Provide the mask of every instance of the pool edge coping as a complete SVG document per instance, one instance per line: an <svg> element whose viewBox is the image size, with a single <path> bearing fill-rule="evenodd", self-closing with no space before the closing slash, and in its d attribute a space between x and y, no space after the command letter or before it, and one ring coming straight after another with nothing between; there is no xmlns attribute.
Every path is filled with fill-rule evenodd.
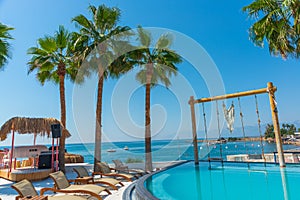
<svg viewBox="0 0 300 200"><path fill-rule="evenodd" d="M193 161L191 160L186 160L181 162L173 164L173 165L165 167L160 170L153 172L144 176L136 182L132 188L132 190L135 186L136 194L136 198L139 200L160 200L154 196L153 195L153 194L148 191L145 186L145 181L152 176L167 170L177 166L180 165L184 164L185 163ZM123 200L127 200L125 199L123 198ZM127 193L130 194L131 192Z"/></svg>

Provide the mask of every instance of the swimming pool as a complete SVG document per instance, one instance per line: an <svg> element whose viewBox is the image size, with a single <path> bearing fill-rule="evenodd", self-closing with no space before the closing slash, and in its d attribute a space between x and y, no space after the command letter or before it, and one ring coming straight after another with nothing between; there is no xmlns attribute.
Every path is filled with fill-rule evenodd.
<svg viewBox="0 0 300 200"><path fill-rule="evenodd" d="M183 164L176 166L150 176L143 182L144 186L154 197L144 199L173 199L184 200L188 199L211 200L300 200L300 194L299 190L300 182L300 166L289 166L281 170L278 165L269 164L265 167L264 164L250 164L249 169L247 164L243 163L225 163L223 168L220 162L211 163L211 170L207 162L201 162L199 166L195 166L193 162L188 162Z"/></svg>

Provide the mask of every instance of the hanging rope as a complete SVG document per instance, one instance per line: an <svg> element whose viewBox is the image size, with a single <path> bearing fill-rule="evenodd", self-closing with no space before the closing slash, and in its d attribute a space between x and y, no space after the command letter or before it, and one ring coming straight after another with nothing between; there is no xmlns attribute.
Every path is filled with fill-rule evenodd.
<svg viewBox="0 0 300 200"><path fill-rule="evenodd" d="M210 157L210 153L208 141L208 134L206 122L206 115L204 105L204 103L202 103L203 114L204 126L205 135L206 145L208 153L209 168L211 168Z"/></svg>
<svg viewBox="0 0 300 200"><path fill-rule="evenodd" d="M222 167L224 166L223 164L223 160L222 145L221 136L220 123L219 116L218 101L216 101L216 105L217 119L218 130L220 145L220 155L221 159Z"/></svg>
<svg viewBox="0 0 300 200"><path fill-rule="evenodd" d="M262 158L264 159L265 166L266 165L266 161L264 153L264 149L262 139L263 135L262 137L261 126L261 122L259 113L258 104L257 96L255 95L256 110L257 116L258 128L260 136L260 142L262 154Z"/></svg>
<svg viewBox="0 0 300 200"><path fill-rule="evenodd" d="M242 129L244 140L244 145L246 149L246 154L249 155L247 146L246 145L245 134L244 123L243 119L243 115L241 107L240 98L238 97L239 108L240 112L240 117L241 121ZM249 167L249 161L247 163L248 165L248 169Z"/></svg>

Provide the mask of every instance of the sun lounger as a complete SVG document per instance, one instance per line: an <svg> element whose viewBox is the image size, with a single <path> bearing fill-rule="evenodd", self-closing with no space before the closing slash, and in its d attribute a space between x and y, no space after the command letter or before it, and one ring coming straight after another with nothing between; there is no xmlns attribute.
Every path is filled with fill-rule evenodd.
<svg viewBox="0 0 300 200"><path fill-rule="evenodd" d="M71 185L70 182L74 182L74 180L68 180L63 172L59 171L57 172L51 173L50 176L54 181L55 185L54 188L44 188L41 190L41 194L45 193L44 192L49 190L55 192L71 193L76 194L82 194L89 195L99 200L102 200L102 197L100 195L100 193L104 191L108 193L109 194L111 194L111 192L107 189L103 187L96 185L91 184L77 185Z"/></svg>
<svg viewBox="0 0 300 200"><path fill-rule="evenodd" d="M119 188L115 185L125 186L121 183L121 181L111 178L98 178L94 176L94 173L90 176L87 169L86 168L82 166L77 166L79 167L74 167L73 170L77 173L78 177L75 181L76 183L76 180L87 180L85 181L86 183L99 184L97 183L107 185L116 190Z"/></svg>
<svg viewBox="0 0 300 200"><path fill-rule="evenodd" d="M32 184L31 182L26 179L23 180L12 185L11 187L17 191L19 195L18 196L17 195L15 199L18 200L24 197L30 197L39 196L36 190ZM85 200L85 198L78 196L64 195L60 195L62 196L48 196L48 200L71 200L69 199L76 200Z"/></svg>
<svg viewBox="0 0 300 200"><path fill-rule="evenodd" d="M121 160L111 160L113 161L115 165L115 169L119 172L124 172L140 176L142 176L146 174L147 174L147 172L141 169L132 169L125 165L123 163Z"/></svg>
<svg viewBox="0 0 300 200"><path fill-rule="evenodd" d="M107 164L102 162L97 162L99 163L96 163L98 171L94 172L95 175L101 175L101 177L104 176L110 176L116 178L120 178L130 182L133 181L134 178L138 178L138 176L133 175L125 173L118 173L114 168L110 168Z"/></svg>

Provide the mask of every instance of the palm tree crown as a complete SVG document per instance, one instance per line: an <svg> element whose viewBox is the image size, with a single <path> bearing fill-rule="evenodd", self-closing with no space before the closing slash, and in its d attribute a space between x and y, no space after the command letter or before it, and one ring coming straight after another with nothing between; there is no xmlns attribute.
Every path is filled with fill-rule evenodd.
<svg viewBox="0 0 300 200"><path fill-rule="evenodd" d="M9 31L15 29L10 27L9 27L1 23L0 24L0 69L6 64L8 59L10 58L10 52L9 54L10 44L9 45L8 40L13 39L9 33Z"/></svg>
<svg viewBox="0 0 300 200"><path fill-rule="evenodd" d="M75 80L78 68L75 68L74 57L73 58L74 52L72 49L73 46L71 42L71 34L62 26L60 26L58 31L56 32L54 36L46 36L43 38L38 39L38 43L39 47L32 47L28 49L28 54L33 55L31 59L28 63L29 67L28 74L36 70L37 70L36 78L43 84L47 81L52 81L59 84L59 75L66 75L71 80Z"/></svg>
<svg viewBox="0 0 300 200"><path fill-rule="evenodd" d="M265 40L269 43L269 50L271 54L276 55L281 55L281 57L285 59L289 56L294 57L299 57L300 55L300 4L299 0L256 0L249 5L244 7L243 11L247 12L250 17L253 17L258 20L251 26L249 30L250 38L255 44L259 46L263 46Z"/></svg>
<svg viewBox="0 0 300 200"><path fill-rule="evenodd" d="M83 15L78 15L72 19L80 29L79 37L77 39L77 43L80 42L85 45L85 49L82 45L81 51L84 58L91 57L90 53L93 52L91 56L96 56L101 55L100 59L97 59L97 61L103 64L111 63L116 58L110 50L115 50L114 48L116 44L114 43L112 38L122 36L122 33L129 33L130 28L126 26L117 26L121 14L119 8L115 7L110 8L103 5L97 7L90 5L89 10L92 15L92 19L90 20ZM101 65L102 69L103 74L99 74L105 78L109 77L110 70L106 70L108 66Z"/></svg>

